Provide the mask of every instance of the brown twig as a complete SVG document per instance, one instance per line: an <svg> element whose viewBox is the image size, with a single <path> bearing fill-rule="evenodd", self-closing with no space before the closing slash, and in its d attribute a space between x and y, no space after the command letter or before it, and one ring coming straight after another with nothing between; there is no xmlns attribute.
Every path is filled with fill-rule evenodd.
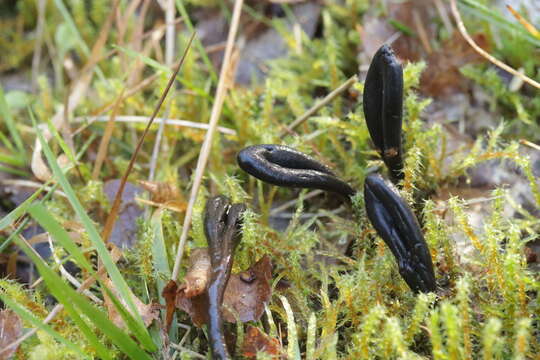
<svg viewBox="0 0 540 360"><path fill-rule="evenodd" d="M458 9L457 6L456 0L451 0L451 9L459 30L462 35L469 44L475 51L488 60L497 66L501 68L511 74L522 79L522 80L535 87L540 89L540 83L530 78L497 59L477 45L468 33L465 27Z"/></svg>
<svg viewBox="0 0 540 360"><path fill-rule="evenodd" d="M105 243L107 243L117 218L118 213L120 209L121 198L129 175L133 168L135 161L144 141L145 137L148 132L164 101L179 71L182 66L191 46L193 40L195 36L194 32L190 38L186 48L178 65L171 76L167 85L153 112L144 131L139 140L133 153L127 168L122 178L117 192L110 212L105 224L102 234L102 238Z"/></svg>
<svg viewBox="0 0 540 360"><path fill-rule="evenodd" d="M231 24L228 35L227 44L225 51L223 63L221 68L219 80L214 102L209 122L209 129L206 134L199 157L195 173L194 180L186 213L177 253L172 274L172 280L176 280L179 272L185 244L190 227L193 209L202 180L212 145L213 136L216 130L227 88L226 84L227 74L230 68L231 58L234 43L239 23L243 0L236 0L235 2Z"/></svg>

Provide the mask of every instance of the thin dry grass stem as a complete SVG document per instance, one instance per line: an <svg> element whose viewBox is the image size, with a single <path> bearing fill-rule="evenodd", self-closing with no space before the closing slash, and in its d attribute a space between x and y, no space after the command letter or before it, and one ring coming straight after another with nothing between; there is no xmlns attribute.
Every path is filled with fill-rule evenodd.
<svg viewBox="0 0 540 360"><path fill-rule="evenodd" d="M206 134L198 160L188 206L186 212L173 270L172 275L172 280L176 280L179 272L185 244L190 226L194 206L204 173L210 152L214 133L215 133L222 108L227 89L227 74L230 70L231 57L236 34L238 29L243 0L236 0L234 6L233 15L228 35L227 42L214 102L209 122L209 129Z"/></svg>
<svg viewBox="0 0 540 360"><path fill-rule="evenodd" d="M517 77L521 78L522 80L535 87L540 89L540 83L530 78L497 59L488 53L476 44L467 31L462 20L461 16L457 7L456 0L451 0L451 9L459 30L462 35L469 44L475 51L488 60L497 66Z"/></svg>
<svg viewBox="0 0 540 360"><path fill-rule="evenodd" d="M97 271L94 275L88 278L77 288L76 292L82 293L90 288L96 281L99 278L106 274L106 269L103 267ZM2 349L0 349L0 355L4 352L17 347L23 342L27 339L34 335L39 329L37 328L32 328L22 336ZM61 304L57 304L51 311L43 321L43 324L47 324L51 321L63 310L64 306ZM119 260L121 256L121 252L118 248L114 247L112 251L112 260L115 264ZM28 246L37 256L42 257L37 252L28 242L23 236L19 234L18 236L21 241L25 242Z"/></svg>
<svg viewBox="0 0 540 360"><path fill-rule="evenodd" d="M150 0L144 0L142 4L139 12L138 21L136 22L134 30L131 35L130 42L131 47L133 51L139 53L141 52L144 36L144 21L150 4ZM129 74L127 84L129 86L139 81L141 76L143 67L143 63L141 59L136 59L136 64L133 72ZM124 56L127 54L123 54Z"/></svg>
<svg viewBox="0 0 540 360"><path fill-rule="evenodd" d="M166 26L165 43L166 41L165 56L165 61L168 66L172 66L175 42L175 32L174 17L176 9L175 7L174 0L167 0L165 12ZM158 156L160 152L164 129L171 109L171 101L168 101L164 117L164 121L160 122L150 161L148 181L152 181L154 179Z"/></svg>
<svg viewBox="0 0 540 360"><path fill-rule="evenodd" d="M270 211L270 216L274 216L295 205L298 203L298 199L294 199L286 202L281 205L274 208ZM322 190L315 190L306 194L303 198L304 201L317 196L325 192Z"/></svg>
<svg viewBox="0 0 540 360"><path fill-rule="evenodd" d="M108 120L106 125L104 134L100 142L99 146L98 151L94 165L92 175L92 180L97 180L101 171L102 166L107 155L108 147L110 140L112 136L115 124L115 119L118 112L125 89L124 87L116 100L111 114Z"/></svg>
<svg viewBox="0 0 540 360"><path fill-rule="evenodd" d="M540 32L530 23L515 10L511 5L507 4L506 6L507 8L513 15L522 25L523 27L535 37L539 39L540 39Z"/></svg>
<svg viewBox="0 0 540 360"><path fill-rule="evenodd" d="M452 33L454 29L450 19L449 18L445 5L443 4L441 0L433 0L437 11L448 33L450 34Z"/></svg>
<svg viewBox="0 0 540 360"><path fill-rule="evenodd" d="M145 79L131 89L127 91L121 101L123 101L132 96L141 90L148 86L158 78L160 74L156 73ZM90 126L95 121L100 121L100 116L96 116L92 117L89 117L89 119L96 119L83 125L73 132L73 136L75 136ZM114 107L115 102L114 102L104 107L95 113L97 115L104 113L110 110ZM74 119L81 119L80 117Z"/></svg>
<svg viewBox="0 0 540 360"><path fill-rule="evenodd" d="M418 11L414 10L412 12L413 18L419 37L421 41L422 45L428 54L432 54L432 48L429 42L429 38L428 35Z"/></svg>
<svg viewBox="0 0 540 360"><path fill-rule="evenodd" d="M524 145L528 146L536 150L539 150L540 152L540 145L538 145L529 141L524 139L520 139L519 142Z"/></svg>
<svg viewBox="0 0 540 360"><path fill-rule="evenodd" d="M60 272L65 279L78 289L82 284L72 275L68 272L62 264L58 256L56 255L52 238L48 234L47 239L54 261L58 265ZM102 300L98 298L94 295L88 290L83 290L82 293L93 301L98 304L102 304Z"/></svg>
<svg viewBox="0 0 540 360"><path fill-rule="evenodd" d="M105 224L102 234L102 238L105 243L107 243L117 218L120 207L121 198L129 175L132 170L139 152L146 136L164 101L183 63L188 53L196 33L193 33L190 38L186 48L184 51L181 59L170 78L164 92L159 100L157 105L147 124L147 125L140 138L133 153L127 168L122 178L110 212Z"/></svg>
<svg viewBox="0 0 540 360"><path fill-rule="evenodd" d="M66 102L66 106L71 112L77 106L86 93L93 74L92 70L96 63L108 37L114 16L115 11L111 12L107 18L93 47L89 59L81 71L81 77L74 85ZM32 171L37 178L42 181L47 181L53 176L41 156L42 148L40 141L36 138L34 146L34 150L32 156L31 167ZM55 128L60 129L65 118L64 109L59 109L52 118L52 123ZM43 131L43 136L47 142L52 138L52 134L46 126ZM113 8L115 10L119 4L119 0L115 0Z"/></svg>
<svg viewBox="0 0 540 360"><path fill-rule="evenodd" d="M36 39L32 61L32 86L35 87L37 86L37 79L39 72L43 40L44 36L45 16L45 9L47 1L45 0L37 0L37 14Z"/></svg>
<svg viewBox="0 0 540 360"><path fill-rule="evenodd" d="M166 121L166 125L171 125L184 127L188 127L196 129L208 130L209 126L207 123L201 123L185 120L178 119L174 119L154 118L154 124L158 124ZM115 122L130 123L147 123L147 117L143 116L120 115L115 117ZM74 118L73 122L80 122L87 121L92 123L97 122L107 122L110 118L107 116L82 116ZM223 127L218 126L217 131L227 135L237 136L237 132L231 128Z"/></svg>
<svg viewBox="0 0 540 360"><path fill-rule="evenodd" d="M122 45L124 42L125 35L127 31L129 22L132 18L141 1L142 0L132 0L129 4L123 15L119 13L117 15L117 21L116 21L118 32L118 45ZM140 15L143 22L145 12L141 11Z"/></svg>
<svg viewBox="0 0 540 360"><path fill-rule="evenodd" d="M354 75L351 77L341 85L330 93L323 99L318 102L302 115L296 119L289 125L280 133L279 137L282 137L293 132L294 129L316 113L323 107L330 103L331 101L346 90L355 83L358 79L357 75Z"/></svg>

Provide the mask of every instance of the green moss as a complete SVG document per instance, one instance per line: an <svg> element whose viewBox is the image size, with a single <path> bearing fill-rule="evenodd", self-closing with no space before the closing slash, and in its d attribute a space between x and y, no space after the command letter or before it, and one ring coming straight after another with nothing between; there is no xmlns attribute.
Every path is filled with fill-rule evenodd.
<svg viewBox="0 0 540 360"><path fill-rule="evenodd" d="M432 100L418 95L420 75L427 65L423 62L406 64L404 71L404 179L399 192L417 213L430 250L440 288L437 294L412 294L400 276L393 255L366 220L362 187L366 174L375 170L385 173L382 161L372 147L361 104L363 84L358 83L289 134L281 135L285 127L358 70L357 53L364 46L358 33L366 11L384 14L390 11L382 5L363 1L348 0L324 4L321 14L321 34L313 39L290 32L282 18L267 22L281 34L289 51L287 56L267 63L267 78L251 87L234 86L227 95L219 125L236 130L236 135L216 135L204 183L196 201L186 251L207 245L203 225L207 197L222 194L249 206L243 218L243 237L235 255L234 272L244 270L267 253L272 258L274 295L259 325L283 342L287 353L313 359L492 359L532 359L540 350L537 329L539 275L528 268L524 254L524 242L538 237L539 220L524 208L521 219L507 219L502 211L510 195L503 189L495 189L482 232L475 232L468 219L466 202L458 198L449 199L444 210L428 196L467 178L467 171L484 162L495 159L515 164L527 178L536 204L540 206L540 187L529 158L520 153L519 137L535 141L540 100L526 92L511 92L496 71L484 66L467 66L461 71L488 94L490 109L505 121L488 133L478 135L471 147L453 150L451 163L446 158L447 133L442 124L426 125L421 116ZM235 155L242 147L263 143L287 144L321 159L358 190L350 207L342 205L331 195L322 195L306 200L307 192L270 186L245 175L236 164ZM65 55L82 67L89 56L77 36L91 49L111 8L111 1L65 1L77 32L69 27L69 18L56 12L59 2L48 2L46 16L49 38L69 34L71 42L50 57L56 83L43 76L38 78L38 93L27 95L41 124L46 122L65 101L65 91L71 91L64 72ZM145 205L146 217L140 221L137 247L124 253L118 265L136 296L146 302L158 301L176 254L184 214ZM114 103L122 90L129 91L143 79L158 73L153 84L123 100L118 114L146 116L151 114L171 75L155 65L145 65L143 72L133 70L141 59L120 50L100 59L88 92L74 112L75 117L99 114ZM145 124L116 123L100 180L87 182L105 126L101 121L76 134L72 139L77 153L93 133L99 135L68 176L88 214L103 215L111 210L103 191L103 181L122 177ZM206 123L212 107L215 85L198 49L192 49L160 116ZM166 125L155 179L177 184L184 199L188 199L197 156L205 134L203 130ZM0 61L0 70L27 67L34 41L13 24L34 28L36 16L32 2L24 0L18 6L29 11L2 24L0 46L8 56ZM52 307L43 300L47 288L26 289L6 279L0 280L1 291L43 320ZM63 345L41 332L23 345L21 352L28 358L73 358ZM196 353L207 353L207 338L203 330L190 329L189 335L175 320L170 341ZM158 126L151 128L129 180L146 179ZM65 312L61 312L53 328L92 354L86 340ZM54 196L44 206L62 224L79 220L63 197ZM112 27L104 51L119 43L132 50L138 19L127 19L125 38L119 39L118 27ZM452 237L456 233L469 239L477 251L471 264L463 265ZM25 113L17 110L17 126L26 144L34 144L35 134ZM276 220L273 207L295 198L297 203L279 214L287 221L282 232L269 226ZM530 73L539 60L518 54L510 60L520 64ZM160 41L138 52L152 59L160 60ZM210 5L226 6L225 1L186 1L191 11ZM186 47L187 34L177 32L177 50ZM95 255L84 235L81 246L92 260ZM156 342L161 342L159 323L150 326ZM177 311L178 322L192 326L187 314ZM164 254L156 253L158 236L163 236ZM106 342L113 356L123 358L118 348ZM227 328L243 337L243 326ZM447 223L443 211L454 216L454 224ZM61 148L53 138L50 144L59 155ZM186 274L188 260L183 259L181 274ZM288 5L284 8L288 18L293 16ZM100 298L100 287L90 289ZM129 3L120 1L122 12ZM192 353L185 352L179 357L188 358ZM513 49L506 43L503 53ZM58 246L56 255L66 254ZM79 281L89 275L78 273ZM72 122L72 131L81 124ZM49 46L61 47L58 41Z"/></svg>

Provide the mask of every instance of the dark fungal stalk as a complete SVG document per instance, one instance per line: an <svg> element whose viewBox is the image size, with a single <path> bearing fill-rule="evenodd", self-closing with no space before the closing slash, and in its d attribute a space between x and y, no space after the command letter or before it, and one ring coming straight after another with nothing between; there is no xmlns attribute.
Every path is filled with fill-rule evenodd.
<svg viewBox="0 0 540 360"><path fill-rule="evenodd" d="M403 166L401 136L402 130L403 86L403 70L393 51L389 45L383 45L374 56L370 65L365 82L363 98L363 108L369 132L375 146L381 155L390 173L392 181L396 183L403 178Z"/></svg>
<svg viewBox="0 0 540 360"><path fill-rule="evenodd" d="M223 317L221 308L225 289L231 274L234 251L240 240L241 218L246 208L244 204L232 204L226 196L218 196L207 200L204 219L204 228L207 239L211 264L210 279L206 294L208 301L208 330L212 359L231 359L226 346L223 327Z"/></svg>
<svg viewBox="0 0 540 360"><path fill-rule="evenodd" d="M237 162L242 169L249 174L265 182L279 186L318 189L340 194L347 198L355 194L355 190L346 183L334 175L334 173L326 166L309 156L292 148L285 146L268 144L247 147L239 152L237 156Z"/></svg>
<svg viewBox="0 0 540 360"><path fill-rule="evenodd" d="M433 292L436 288L436 284L432 261L429 251L416 217L391 183L387 182L379 175L370 175L365 179L364 192L366 210L369 220L379 235L386 243L396 259L400 274L407 284L415 293L422 292Z"/></svg>

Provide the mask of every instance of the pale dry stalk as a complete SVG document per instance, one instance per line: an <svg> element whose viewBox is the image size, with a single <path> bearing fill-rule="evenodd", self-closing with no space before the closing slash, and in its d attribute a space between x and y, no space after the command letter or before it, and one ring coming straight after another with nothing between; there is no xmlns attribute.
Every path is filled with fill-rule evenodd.
<svg viewBox="0 0 540 360"><path fill-rule="evenodd" d="M475 51L488 60L497 66L510 73L516 77L520 78L524 81L536 88L540 89L540 83L530 78L497 59L477 45L468 33L466 27L465 27L458 9L457 6L456 0L451 0L451 9L459 30L462 35L469 44Z"/></svg>
<svg viewBox="0 0 540 360"><path fill-rule="evenodd" d="M228 35L227 43L214 102L209 122L209 129L206 134L199 157L195 173L194 180L180 238L172 275L172 280L176 280L179 272L184 249L191 223L193 209L202 180L212 145L213 136L216 131L218 122L221 112L227 88L227 74L230 70L231 57L236 34L238 29L243 0L236 0L234 6L233 15Z"/></svg>

